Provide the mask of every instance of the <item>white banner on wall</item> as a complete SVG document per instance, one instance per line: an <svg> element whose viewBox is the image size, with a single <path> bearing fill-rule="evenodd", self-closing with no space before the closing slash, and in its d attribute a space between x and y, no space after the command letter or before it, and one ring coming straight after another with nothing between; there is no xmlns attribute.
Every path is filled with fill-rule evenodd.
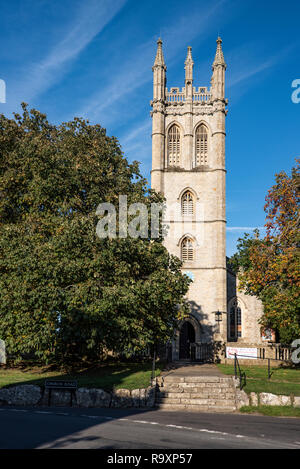
<svg viewBox="0 0 300 469"><path fill-rule="evenodd" d="M230 347L226 347L226 358L233 359L236 353L238 359L257 359L257 356L258 352L257 348L248 348Z"/></svg>

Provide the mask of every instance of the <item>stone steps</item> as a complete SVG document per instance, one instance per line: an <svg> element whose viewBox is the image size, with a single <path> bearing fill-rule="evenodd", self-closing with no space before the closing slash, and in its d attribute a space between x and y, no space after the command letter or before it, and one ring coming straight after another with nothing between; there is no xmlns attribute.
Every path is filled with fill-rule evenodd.
<svg viewBox="0 0 300 469"><path fill-rule="evenodd" d="M157 378L159 384L168 385L172 383L178 385L183 383L187 384L188 383L196 384L194 383L202 383L206 384L211 383L215 383L225 385L231 385L232 379L229 377L207 376L183 376L173 375L171 374L163 376Z"/></svg>
<svg viewBox="0 0 300 469"><path fill-rule="evenodd" d="M234 405L220 406L214 405L186 404L158 404L157 407L161 410L173 411L180 410L185 412L189 411L194 412L211 412L224 413L229 412L231 413L236 411L236 406Z"/></svg>
<svg viewBox="0 0 300 469"><path fill-rule="evenodd" d="M206 405L215 406L219 406L224 407L222 406L227 406L231 407L233 405L232 403L232 399L219 399L213 400L215 399L202 398L197 398L193 399L187 398L178 399L168 398L158 398L155 403L162 404L173 404L177 405L181 404L188 405L201 405L208 406Z"/></svg>
<svg viewBox="0 0 300 469"><path fill-rule="evenodd" d="M224 394L216 394L212 395L208 393L180 393L182 394L176 393L168 393L160 392L156 394L156 399L163 400L170 399L173 401L180 400L184 399L184 400L188 399L192 400L199 399L223 400L231 400L235 399L235 395L233 392L229 392Z"/></svg>
<svg viewBox="0 0 300 469"><path fill-rule="evenodd" d="M158 383L158 388L156 394L155 404L159 409L166 410L179 410L228 412L232 412L236 410L236 394L234 384L232 378L213 376L178 376L170 374L162 377Z"/></svg>

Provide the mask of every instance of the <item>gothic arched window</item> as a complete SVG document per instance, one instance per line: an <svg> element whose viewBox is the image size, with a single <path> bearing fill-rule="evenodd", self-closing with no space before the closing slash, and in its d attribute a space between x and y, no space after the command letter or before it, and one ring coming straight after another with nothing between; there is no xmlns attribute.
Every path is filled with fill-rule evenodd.
<svg viewBox="0 0 300 469"><path fill-rule="evenodd" d="M178 165L180 161L180 131L179 126L175 124L170 127L170 128L168 132L168 140L167 144L168 154L168 165Z"/></svg>
<svg viewBox="0 0 300 469"><path fill-rule="evenodd" d="M207 129L205 125L202 124L197 127L196 133L195 144L196 161L196 165L202 165L207 164L208 144L208 134Z"/></svg>
<svg viewBox="0 0 300 469"><path fill-rule="evenodd" d="M186 237L182 240L181 247L181 260L184 261L193 261L194 259L194 244L191 238L187 237Z"/></svg>
<svg viewBox="0 0 300 469"><path fill-rule="evenodd" d="M229 313L229 337L232 338L238 338L242 337L242 312L237 298L235 298L230 308Z"/></svg>
<svg viewBox="0 0 300 469"><path fill-rule="evenodd" d="M194 198L191 192L190 191L186 191L182 196L181 201L181 211L183 216L188 215L193 215L194 213Z"/></svg>

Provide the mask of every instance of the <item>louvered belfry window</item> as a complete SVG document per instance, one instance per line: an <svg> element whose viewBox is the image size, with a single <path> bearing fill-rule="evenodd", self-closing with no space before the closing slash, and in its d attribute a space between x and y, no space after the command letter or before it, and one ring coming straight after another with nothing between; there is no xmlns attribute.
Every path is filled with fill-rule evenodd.
<svg viewBox="0 0 300 469"><path fill-rule="evenodd" d="M198 165L202 165L207 164L208 142L208 135L206 127L202 124L197 128L196 133L196 164Z"/></svg>
<svg viewBox="0 0 300 469"><path fill-rule="evenodd" d="M183 239L181 246L181 260L184 261L193 261L194 259L194 250L193 241L189 238L187 237Z"/></svg>
<svg viewBox="0 0 300 469"><path fill-rule="evenodd" d="M178 126L174 124L169 130L168 135L168 164L172 166L173 165L178 165L180 161L180 130Z"/></svg>
<svg viewBox="0 0 300 469"><path fill-rule="evenodd" d="M194 199L192 194L190 191L186 191L183 195L181 201L181 203L182 215L185 216L193 215L194 213Z"/></svg>

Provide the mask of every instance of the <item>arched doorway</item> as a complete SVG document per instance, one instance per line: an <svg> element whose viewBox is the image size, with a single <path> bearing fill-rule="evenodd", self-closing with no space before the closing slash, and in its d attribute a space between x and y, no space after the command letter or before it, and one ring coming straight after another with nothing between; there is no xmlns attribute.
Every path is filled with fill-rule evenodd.
<svg viewBox="0 0 300 469"><path fill-rule="evenodd" d="M180 332L180 337L179 344L180 348L179 355L179 359L190 359L191 357L191 350L190 345L191 343L195 343L195 330L193 326L189 321L185 321L182 326Z"/></svg>

